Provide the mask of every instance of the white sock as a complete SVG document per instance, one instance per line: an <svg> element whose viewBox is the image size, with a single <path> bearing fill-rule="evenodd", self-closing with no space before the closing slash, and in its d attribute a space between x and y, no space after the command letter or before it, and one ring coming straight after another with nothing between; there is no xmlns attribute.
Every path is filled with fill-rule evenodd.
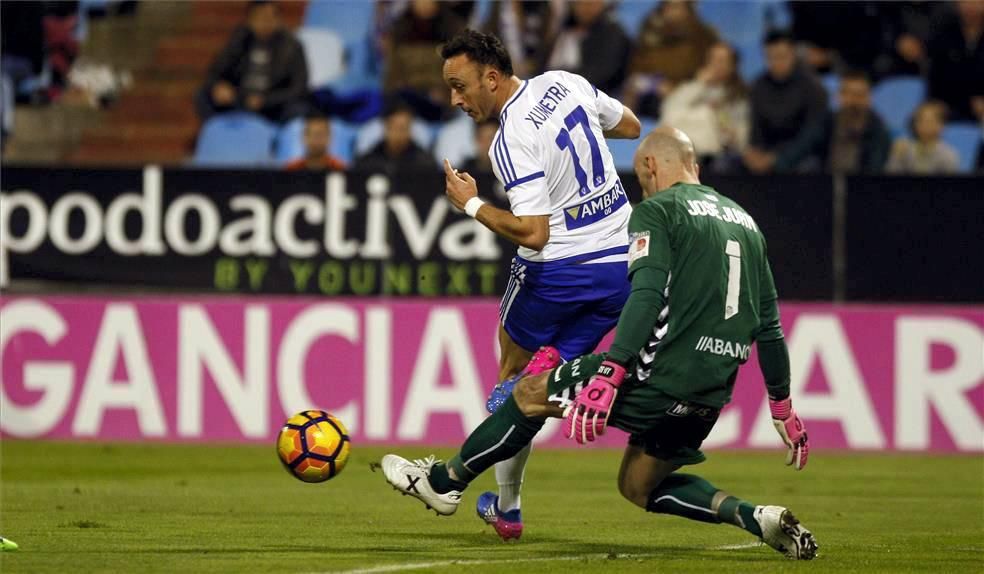
<svg viewBox="0 0 984 574"><path fill-rule="evenodd" d="M498 506L500 511L505 512L520 508L521 501L520 496L526 464L532 448L532 443L527 446L511 458L500 462L495 465L495 473L498 486L499 499Z"/></svg>

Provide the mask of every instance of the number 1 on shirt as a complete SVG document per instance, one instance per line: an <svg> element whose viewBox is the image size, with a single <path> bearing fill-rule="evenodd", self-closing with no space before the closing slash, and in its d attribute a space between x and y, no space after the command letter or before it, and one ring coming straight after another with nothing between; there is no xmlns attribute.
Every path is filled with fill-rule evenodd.
<svg viewBox="0 0 984 574"><path fill-rule="evenodd" d="M725 251L728 258L728 276L724 316L725 320L729 319L738 314L741 274L741 253L740 244L736 241L727 239Z"/></svg>
<svg viewBox="0 0 984 574"><path fill-rule="evenodd" d="M603 160L600 151L597 140L591 129L587 115L582 106L578 106L565 117L566 129L562 128L556 139L556 143L560 149L569 149L574 164L575 176L579 185L579 192L582 197L592 192L587 181L587 175L582 167L571 136L571 131L580 124L590 147L592 168L593 186L597 187L603 185L605 181Z"/></svg>

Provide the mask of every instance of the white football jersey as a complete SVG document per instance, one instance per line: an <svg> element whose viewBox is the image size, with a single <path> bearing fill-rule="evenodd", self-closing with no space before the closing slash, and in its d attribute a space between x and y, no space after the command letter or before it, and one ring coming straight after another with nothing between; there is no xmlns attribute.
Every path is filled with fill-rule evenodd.
<svg viewBox="0 0 984 574"><path fill-rule="evenodd" d="M523 82L503 108L499 118L500 126L489 152L495 174L506 190L511 212L517 216L550 215L550 237L545 247L539 252L523 247L518 248L518 255L526 260L539 262L573 259L590 260L597 256L606 261L626 260L625 249L628 243L627 229L631 209L602 132L614 128L621 120L623 107L621 103L598 90L581 76L563 71L550 71Z"/></svg>

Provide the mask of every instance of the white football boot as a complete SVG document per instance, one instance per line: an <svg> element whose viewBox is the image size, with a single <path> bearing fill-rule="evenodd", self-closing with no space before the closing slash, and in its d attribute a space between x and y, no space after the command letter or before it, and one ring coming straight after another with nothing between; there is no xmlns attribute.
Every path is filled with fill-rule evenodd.
<svg viewBox="0 0 984 574"><path fill-rule="evenodd" d="M452 515L456 511L461 499L461 491L453 490L443 494L435 492L428 480L432 467L438 462L433 455L421 460L410 461L394 454L386 454L381 461L381 465L385 478L393 487L404 495L410 495L424 502L428 509L432 509L439 515Z"/></svg>
<svg viewBox="0 0 984 574"><path fill-rule="evenodd" d="M756 506L753 516L762 530L762 540L777 551L792 559L811 560L815 558L818 550L818 546L811 532L802 526L788 509L778 506Z"/></svg>

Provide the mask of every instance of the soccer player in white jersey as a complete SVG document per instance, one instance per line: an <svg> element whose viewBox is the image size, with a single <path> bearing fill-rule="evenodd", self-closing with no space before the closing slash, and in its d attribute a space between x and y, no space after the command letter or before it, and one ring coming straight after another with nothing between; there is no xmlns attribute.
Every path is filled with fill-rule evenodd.
<svg viewBox="0 0 984 574"><path fill-rule="evenodd" d="M447 195L453 204L494 232L519 245L500 308L500 382L487 403L490 413L505 401L519 377L549 370L560 362L593 351L605 334L615 326L630 288L627 278L628 221L632 211L604 138L638 138L642 126L632 111L576 74L554 70L524 81L514 76L510 57L497 37L467 29L443 46L444 78L451 90L451 102L477 122L498 117L500 126L489 152L495 176L503 184L511 207L506 211L485 203L478 197L475 181L468 173L459 173L445 160ZM529 448L495 467L500 494L486 493L479 497L477 512L503 539L518 538L522 531L519 493L529 452Z"/></svg>

